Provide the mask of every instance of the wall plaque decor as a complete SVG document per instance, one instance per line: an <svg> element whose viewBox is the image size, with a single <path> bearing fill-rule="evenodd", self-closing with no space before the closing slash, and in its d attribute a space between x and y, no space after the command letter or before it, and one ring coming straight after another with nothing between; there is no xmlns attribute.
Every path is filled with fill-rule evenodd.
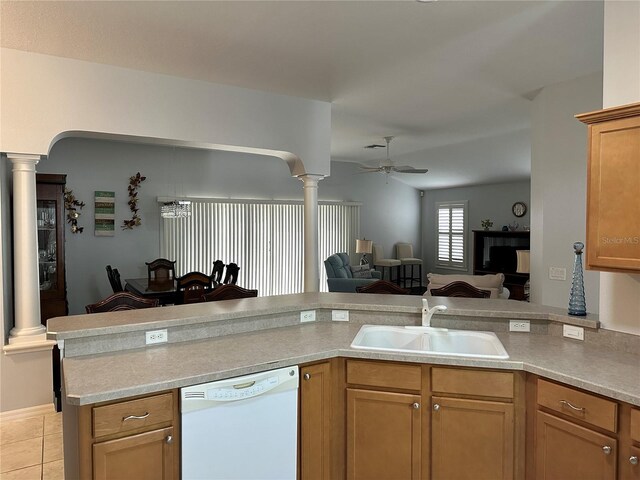
<svg viewBox="0 0 640 480"><path fill-rule="evenodd" d="M95 191L95 236L114 236L115 232L115 193L106 191Z"/></svg>

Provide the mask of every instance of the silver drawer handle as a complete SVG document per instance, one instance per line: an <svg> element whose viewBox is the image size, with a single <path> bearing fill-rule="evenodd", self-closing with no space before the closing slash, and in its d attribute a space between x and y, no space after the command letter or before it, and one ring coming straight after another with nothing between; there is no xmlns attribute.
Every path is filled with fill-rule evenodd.
<svg viewBox="0 0 640 480"><path fill-rule="evenodd" d="M412 406L414 409L418 409L420 408L420 404L416 402L417 403L413 403Z"/></svg>
<svg viewBox="0 0 640 480"><path fill-rule="evenodd" d="M438 411L440 409L440 405L436 403L433 406L433 410L436 411Z"/></svg>
<svg viewBox="0 0 640 480"><path fill-rule="evenodd" d="M173 440L173 437L170 435L168 435L165 440L167 444L171 444Z"/></svg>
<svg viewBox="0 0 640 480"><path fill-rule="evenodd" d="M638 457L636 456L631 456L629 459L629 463L632 465L637 465L638 463Z"/></svg>
<svg viewBox="0 0 640 480"><path fill-rule="evenodd" d="M603 446L602 449L605 455L609 455L611 454L612 448L609 446Z"/></svg>
<svg viewBox="0 0 640 480"><path fill-rule="evenodd" d="M309 380L311 377L312 376L308 373L305 373L303 377L304 377L305 380Z"/></svg>
<svg viewBox="0 0 640 480"><path fill-rule="evenodd" d="M140 416L132 415L127 416L122 419L123 422L129 420L133 420L146 419L150 414L151 413L147 412L146 413Z"/></svg>
<svg viewBox="0 0 640 480"><path fill-rule="evenodd" d="M565 405L572 409L573 410L583 412L585 412L585 408L583 407L577 407L565 400L560 400L560 404Z"/></svg>

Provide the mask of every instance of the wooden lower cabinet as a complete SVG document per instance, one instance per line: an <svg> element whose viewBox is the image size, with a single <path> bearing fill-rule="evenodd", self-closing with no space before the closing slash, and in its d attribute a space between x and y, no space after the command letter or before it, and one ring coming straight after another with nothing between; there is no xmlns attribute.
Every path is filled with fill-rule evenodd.
<svg viewBox="0 0 640 480"><path fill-rule="evenodd" d="M432 396L431 421L432 438L431 443L432 479L478 480L483 479L491 480L512 479L514 475L514 410L513 404L493 401L440 397Z"/></svg>
<svg viewBox="0 0 640 480"><path fill-rule="evenodd" d="M101 480L134 478L138 480L168 480L173 478L174 468L174 445L173 441L174 431L173 427L168 427L99 443L93 444L93 480Z"/></svg>
<svg viewBox="0 0 640 480"><path fill-rule="evenodd" d="M347 388L347 480L393 479L421 479L421 395Z"/></svg>
<svg viewBox="0 0 640 480"><path fill-rule="evenodd" d="M536 478L540 479L587 480L616 480L617 442L616 439L538 410L536 426Z"/></svg>
<svg viewBox="0 0 640 480"><path fill-rule="evenodd" d="M329 361L317 364L300 367L300 479L305 480L331 480L331 475L330 451L331 447L331 418L332 412L331 366Z"/></svg>

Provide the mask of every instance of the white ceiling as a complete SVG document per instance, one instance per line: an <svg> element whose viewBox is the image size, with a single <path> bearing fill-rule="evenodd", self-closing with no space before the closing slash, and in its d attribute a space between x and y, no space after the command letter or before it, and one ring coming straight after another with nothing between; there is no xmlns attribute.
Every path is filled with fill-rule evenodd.
<svg viewBox="0 0 640 480"><path fill-rule="evenodd" d="M446 0L424 4L409 0L383 1L141 1L137 2L1 1L1 46L333 102L331 159L374 163L385 156L384 150L364 150L364 144L383 143L382 136L395 135L391 150L396 163L431 169L427 175L397 175L400 180L422 189L528 178L530 172L529 120L531 101L542 87L602 71L603 5L601 1L468 1Z"/></svg>

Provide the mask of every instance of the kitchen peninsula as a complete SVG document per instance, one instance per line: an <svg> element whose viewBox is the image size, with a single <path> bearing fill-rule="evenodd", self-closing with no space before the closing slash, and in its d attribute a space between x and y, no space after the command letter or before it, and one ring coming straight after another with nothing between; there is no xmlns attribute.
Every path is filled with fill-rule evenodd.
<svg viewBox="0 0 640 480"><path fill-rule="evenodd" d="M602 436L603 428L621 447L613 452L619 466L615 473L629 467L622 459L633 446L625 423L636 417L640 403L638 337L600 330L597 317L569 317L563 310L514 301L441 298L449 310L433 317L432 325L439 327L496 331L510 358L501 360L365 351L349 347L362 324L419 325L421 308L420 297L327 293L309 293L123 312L55 318L48 323L49 336L63 344L65 468L69 479L76 472L91 468L92 442L94 462L103 443L95 432L96 411L144 399L162 397L173 411L173 423L168 419L155 425L166 439L166 429L174 427L171 438L180 442L177 388L284 367L301 365L301 378L324 378L314 374L319 368L330 379L332 412L327 421L335 435L329 446L331 462L313 469L324 468L328 478L351 476L359 479L357 457L353 457L355 445L348 440L358 426L349 422L349 409L358 407L361 395L377 395L385 380L390 391L414 400L409 405L426 405L416 417L424 432L431 431L431 448L436 449L436 418L430 419L428 405L450 411L452 398L470 402L489 401L490 408L509 409L504 418L514 427L500 441L510 446L498 469L504 478L534 478L535 467L525 463L525 449L534 448L528 437L535 428L535 416L566 421L567 412L561 411L557 419L544 399L565 393L598 402L620 414L620 429L616 420L595 424L595 433ZM431 467L447 473L449 466L437 450L423 451L419 462L412 465L412 475ZM168 344L145 346L145 331L167 329ZM585 342L562 338L562 324L572 324L585 329ZM492 382L495 377L506 393L456 390L471 385ZM531 333L509 333L509 320L530 320ZM374 379L366 370L371 366L384 377L389 364L401 369L386 379ZM305 385L301 382L301 435L305 436ZM332 310L348 310L349 322L331 321ZM316 322L300 323L300 311L316 310ZM179 448L174 448L169 470L177 473ZM311 461L301 451L302 477ZM589 417L575 420L581 429L591 424ZM413 378L413 384L398 385L399 378ZM420 449L429 448L426 440L413 446ZM478 383L474 376L488 374Z"/></svg>

